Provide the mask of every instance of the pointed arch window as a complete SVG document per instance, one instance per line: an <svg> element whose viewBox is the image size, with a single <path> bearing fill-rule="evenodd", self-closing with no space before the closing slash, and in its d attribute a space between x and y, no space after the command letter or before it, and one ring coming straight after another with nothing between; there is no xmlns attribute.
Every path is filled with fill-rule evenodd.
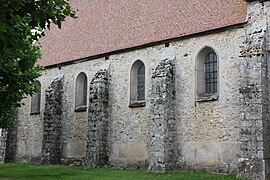
<svg viewBox="0 0 270 180"><path fill-rule="evenodd" d="M77 77L76 82L75 99L75 111L86 111L87 107L87 77L85 73L81 72Z"/></svg>
<svg viewBox="0 0 270 180"><path fill-rule="evenodd" d="M137 60L132 66L131 70L130 83L130 103L129 107L136 107L145 106L145 67L144 63L140 60Z"/></svg>
<svg viewBox="0 0 270 180"><path fill-rule="evenodd" d="M31 107L30 114L34 115L35 114L40 114L40 110L41 96L41 83L39 81L35 81L35 85L37 88L38 92L34 93L31 97Z"/></svg>

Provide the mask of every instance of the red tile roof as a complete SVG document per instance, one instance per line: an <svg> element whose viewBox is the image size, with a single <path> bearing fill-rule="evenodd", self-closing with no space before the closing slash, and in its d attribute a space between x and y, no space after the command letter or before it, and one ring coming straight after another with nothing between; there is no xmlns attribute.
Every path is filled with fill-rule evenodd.
<svg viewBox="0 0 270 180"><path fill-rule="evenodd" d="M46 31L46 37L41 40L43 56L39 63L43 65L48 66L87 57L93 56L118 50L134 47L141 45L159 41L188 35L242 23L245 21L247 8L245 0L71 0L73 7L79 9L76 20L70 18L64 23L60 31L56 26L52 26L50 31Z"/></svg>

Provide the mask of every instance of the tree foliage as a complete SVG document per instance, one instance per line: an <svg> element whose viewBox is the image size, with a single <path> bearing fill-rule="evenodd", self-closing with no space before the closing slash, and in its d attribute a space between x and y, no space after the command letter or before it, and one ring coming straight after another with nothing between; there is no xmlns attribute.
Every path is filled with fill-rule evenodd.
<svg viewBox="0 0 270 180"><path fill-rule="evenodd" d="M37 60L41 57L40 47L38 45L34 45L39 38L45 35L44 30L50 27L51 23L58 25L61 29L61 24L67 16L75 17L75 13L72 9L68 1L69 0L0 0L0 127L4 128L11 124L18 106L23 98L34 93L37 89L34 84L35 80L41 75L42 66L36 65Z"/></svg>

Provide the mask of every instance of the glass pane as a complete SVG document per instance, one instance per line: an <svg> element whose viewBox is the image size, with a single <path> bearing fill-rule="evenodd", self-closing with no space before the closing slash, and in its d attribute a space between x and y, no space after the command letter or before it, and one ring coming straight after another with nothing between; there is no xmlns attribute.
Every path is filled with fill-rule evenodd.
<svg viewBox="0 0 270 180"><path fill-rule="evenodd" d="M83 93L83 105L86 105L87 103L87 79L86 76L84 80Z"/></svg>
<svg viewBox="0 0 270 180"><path fill-rule="evenodd" d="M76 80L76 84L75 105L76 107L84 105L88 104L87 103L87 79L86 74L82 72L82 73L79 74Z"/></svg>
<svg viewBox="0 0 270 180"><path fill-rule="evenodd" d="M138 69L137 76L137 99L138 101L145 100L145 68L144 64L141 64Z"/></svg>
<svg viewBox="0 0 270 180"><path fill-rule="evenodd" d="M214 57L214 61L217 62L217 57L215 53L213 53Z"/></svg>
<svg viewBox="0 0 270 180"><path fill-rule="evenodd" d="M39 92L37 92L33 94L31 98L31 113L39 113L40 111L40 105L41 93ZM38 88L40 90L41 90L41 86L40 82L36 81L35 84Z"/></svg>
<svg viewBox="0 0 270 180"><path fill-rule="evenodd" d="M207 93L210 93L211 91L211 84L207 84Z"/></svg>
<svg viewBox="0 0 270 180"><path fill-rule="evenodd" d="M206 64L209 63L209 57L207 55L205 62Z"/></svg>
<svg viewBox="0 0 270 180"><path fill-rule="evenodd" d="M139 87L138 85L138 93L137 100L144 100L145 94L145 89L144 85L140 85Z"/></svg>
<svg viewBox="0 0 270 180"><path fill-rule="evenodd" d="M216 54L212 52L207 55L205 61L205 79L206 93L216 93L217 91L217 58Z"/></svg>
<svg viewBox="0 0 270 180"><path fill-rule="evenodd" d="M214 62L214 53L212 53L210 54L211 62Z"/></svg>
<svg viewBox="0 0 270 180"><path fill-rule="evenodd" d="M144 82L144 77L145 79L144 75L138 75L138 83L143 82Z"/></svg>
<svg viewBox="0 0 270 180"><path fill-rule="evenodd" d="M207 73L208 72L210 71L210 64L208 63L205 65L206 69L205 67Z"/></svg>
<svg viewBox="0 0 270 180"><path fill-rule="evenodd" d="M138 69L138 75L144 75L145 73L145 67L142 63Z"/></svg>

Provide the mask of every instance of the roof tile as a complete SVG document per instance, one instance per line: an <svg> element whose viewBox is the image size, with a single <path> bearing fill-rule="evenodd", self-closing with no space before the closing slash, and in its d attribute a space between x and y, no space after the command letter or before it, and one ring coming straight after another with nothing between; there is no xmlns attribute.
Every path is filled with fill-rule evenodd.
<svg viewBox="0 0 270 180"><path fill-rule="evenodd" d="M40 40L42 46L43 56L39 63L46 66L62 63L96 55L146 44L172 38L180 37L206 31L224 27L245 22L247 8L245 0L146 0L71 0L71 3L75 9L79 9L77 14L78 18L74 19L68 18L63 24L61 30L54 26L52 26L50 31L46 31L46 36Z"/></svg>

